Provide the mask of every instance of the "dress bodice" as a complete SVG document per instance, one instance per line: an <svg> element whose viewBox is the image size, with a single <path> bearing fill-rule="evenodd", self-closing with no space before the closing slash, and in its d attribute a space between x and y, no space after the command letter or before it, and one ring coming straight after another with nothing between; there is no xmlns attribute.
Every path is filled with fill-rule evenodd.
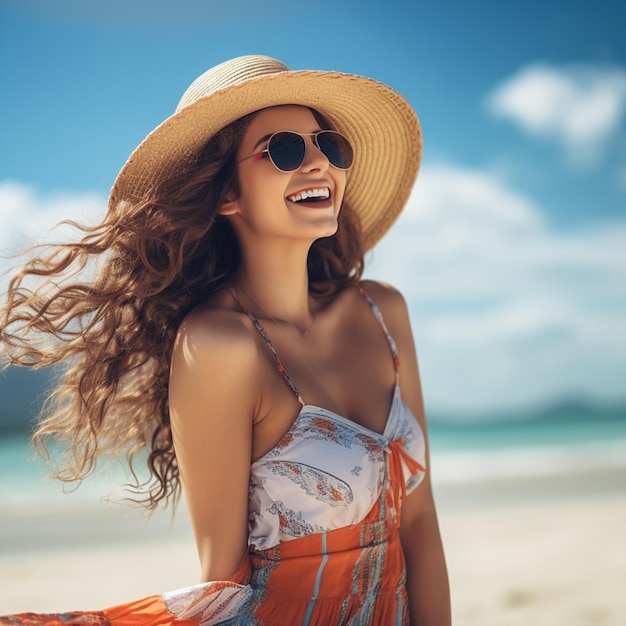
<svg viewBox="0 0 626 626"><path fill-rule="evenodd" d="M425 441L420 425L401 397L399 382L399 359L396 345L388 330L378 307L362 287L361 293L370 306L388 341L396 376L396 383L384 431L380 434L327 409L306 404L283 366L269 336L257 318L240 303L241 308L250 318L273 354L279 371L302 405L300 412L287 432L269 452L252 464L249 488L249 545L260 550L270 548L287 541L356 524L363 520L379 498L391 490L395 497L391 499L392 515L399 515L400 500L422 481L425 469ZM384 496L381 510L385 509Z"/></svg>
<svg viewBox="0 0 626 626"><path fill-rule="evenodd" d="M249 543L258 549L265 549L296 538L355 524L361 521L372 508L380 496L388 474L389 458L393 453L392 442L398 442L406 454L420 465L422 471L413 474L404 460L402 466L406 492L412 491L423 479L425 447L423 434L417 421L401 397L400 388L396 385L385 429L381 435L326 409L308 405L304 406L291 427L274 448L252 465L249 493L250 535Z"/></svg>

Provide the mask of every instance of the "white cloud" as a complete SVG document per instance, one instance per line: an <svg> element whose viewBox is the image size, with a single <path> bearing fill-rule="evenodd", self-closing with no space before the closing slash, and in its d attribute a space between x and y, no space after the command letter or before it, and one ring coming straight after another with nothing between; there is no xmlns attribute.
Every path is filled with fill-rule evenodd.
<svg viewBox="0 0 626 626"><path fill-rule="evenodd" d="M392 282L402 290L410 304L428 405L443 410L477 410L529 405L574 393L608 399L626 397L626 221L575 232L554 231L542 217L540 207L488 173L441 165L424 168L404 214L373 254L368 275Z"/></svg>
<svg viewBox="0 0 626 626"><path fill-rule="evenodd" d="M107 201L101 195L94 193L82 193L64 192L43 196L30 186L12 181L1 181L0 186L0 290L7 284L8 277L5 272L18 263L19 259L10 258L26 248L35 244L76 240L80 235L75 229L67 225L58 225L65 220L72 220L85 225L93 225L104 212Z"/></svg>
<svg viewBox="0 0 626 626"><path fill-rule="evenodd" d="M619 128L626 103L626 72L623 68L587 65L574 65L563 67L556 67L544 64L536 64L522 68L519 72L496 87L487 98L487 107L494 115L510 119L525 130L538 137L557 140L562 146L568 159L574 164L585 165L596 164Z"/></svg>
<svg viewBox="0 0 626 626"><path fill-rule="evenodd" d="M75 231L67 226L58 226L63 220L72 220L85 224L93 224L96 218L103 213L106 201L101 195L93 193L78 194L74 192L58 193L46 196L39 195L32 187L12 181L2 181L0 185L0 255L15 253L22 247L36 242L63 241Z"/></svg>

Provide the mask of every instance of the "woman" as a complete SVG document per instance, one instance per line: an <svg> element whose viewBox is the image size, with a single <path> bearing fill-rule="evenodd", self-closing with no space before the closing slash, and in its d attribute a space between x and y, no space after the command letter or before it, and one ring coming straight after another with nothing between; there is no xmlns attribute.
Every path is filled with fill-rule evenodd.
<svg viewBox="0 0 626 626"><path fill-rule="evenodd" d="M448 583L427 467L428 452L418 369L405 302L393 288L361 279L364 252L377 242L402 210L416 176L422 149L418 119L406 101L388 87L365 78L329 72L293 71L269 57L249 56L228 61L204 73L188 88L175 114L154 130L134 152L114 183L105 220L77 245L66 245L33 262L14 278L3 314L2 340L15 364L36 365L69 362L50 414L36 435L66 438L74 459L63 478L75 479L90 472L95 456L148 449L152 483L142 486L149 508L178 497L182 486L194 530L202 569L202 584L92 613L7 617L0 623L221 624L446 624L450 622ZM94 265L98 265L95 281L81 283L67 274ZM35 274L47 279L31 293L23 283ZM57 341L36 344L42 332Z"/></svg>

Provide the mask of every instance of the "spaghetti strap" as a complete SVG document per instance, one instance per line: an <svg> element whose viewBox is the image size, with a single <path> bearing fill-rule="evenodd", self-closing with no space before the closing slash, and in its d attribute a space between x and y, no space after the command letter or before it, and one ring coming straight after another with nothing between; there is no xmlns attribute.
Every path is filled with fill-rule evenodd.
<svg viewBox="0 0 626 626"><path fill-rule="evenodd" d="M364 287L362 285L358 287L360 292L370 306L386 337L389 344L392 355L395 373L396 375L396 383L399 383L400 361L396 344L385 323L381 312L379 308L369 295Z"/></svg>
<svg viewBox="0 0 626 626"><path fill-rule="evenodd" d="M305 406L305 403L295 384L285 369L276 350L275 349L268 334L260 322L239 299L234 289L229 289L229 291L241 309L250 319L261 336L266 342L274 357L278 371L281 375L296 397L301 406Z"/></svg>

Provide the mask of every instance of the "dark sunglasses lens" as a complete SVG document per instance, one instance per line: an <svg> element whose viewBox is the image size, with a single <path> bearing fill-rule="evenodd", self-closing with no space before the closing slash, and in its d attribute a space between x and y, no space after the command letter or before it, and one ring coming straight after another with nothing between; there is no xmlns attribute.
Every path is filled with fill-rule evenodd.
<svg viewBox="0 0 626 626"><path fill-rule="evenodd" d="M301 136L295 133L289 132L279 132L272 137L268 145L269 154L275 166L279 169L286 172L293 171L299 168L303 162L306 148L305 139Z"/></svg>
<svg viewBox="0 0 626 626"><path fill-rule="evenodd" d="M322 131L317 136L317 140L319 148L325 155L333 166L340 169L349 169L353 161L353 151L351 146L347 139L342 135L333 131Z"/></svg>

